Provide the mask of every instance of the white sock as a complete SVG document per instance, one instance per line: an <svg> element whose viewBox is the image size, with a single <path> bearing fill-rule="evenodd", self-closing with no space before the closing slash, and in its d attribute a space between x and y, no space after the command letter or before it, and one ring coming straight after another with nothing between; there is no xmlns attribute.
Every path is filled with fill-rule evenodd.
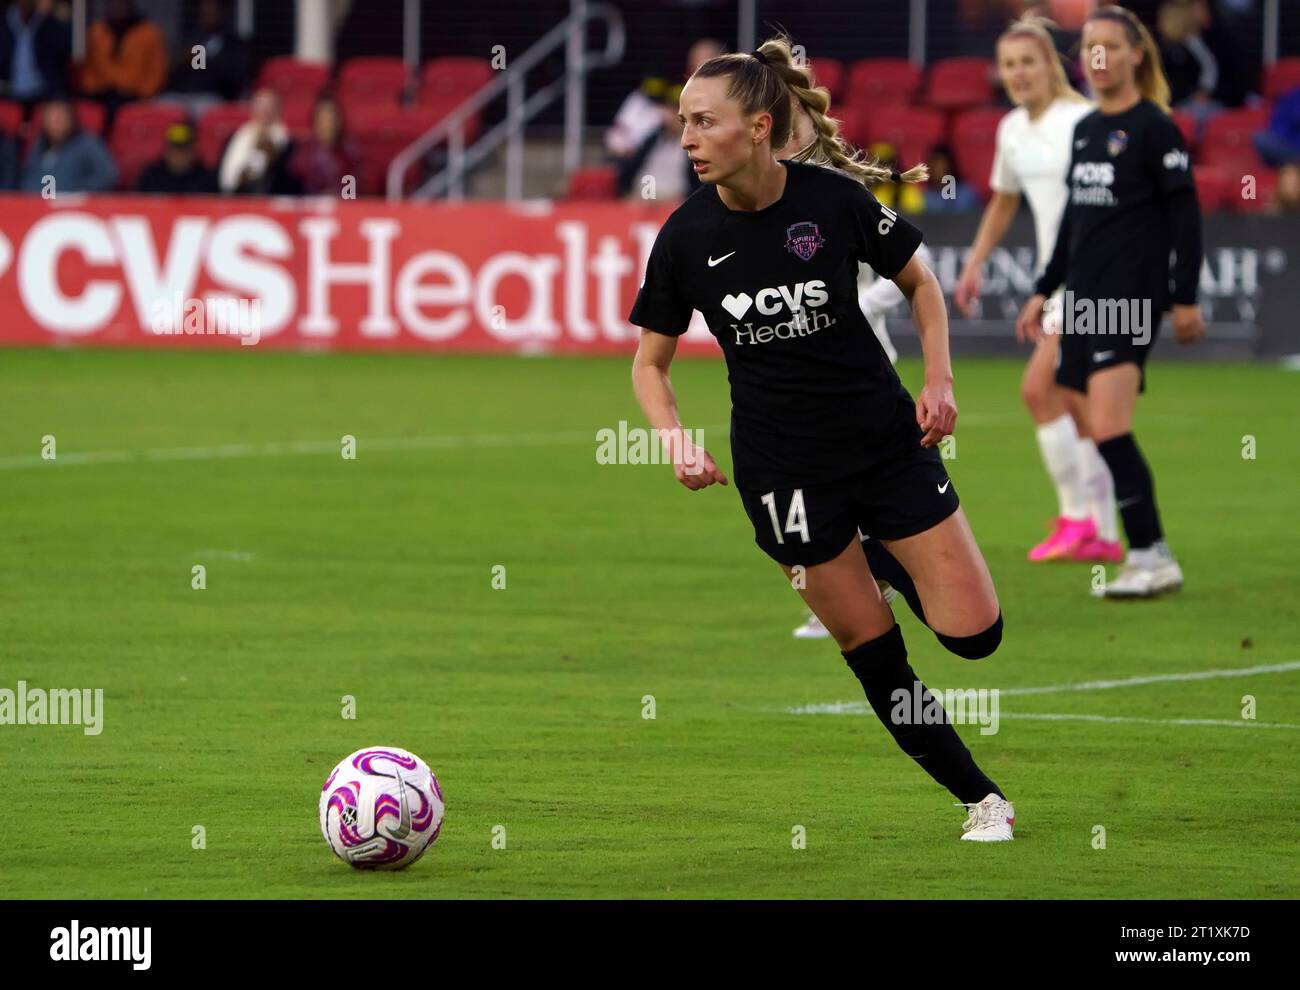
<svg viewBox="0 0 1300 990"><path fill-rule="evenodd" d="M1113 542L1118 541L1117 512L1113 479L1108 467L1093 440L1081 437L1078 442L1078 459L1081 467L1082 483L1087 496L1089 512L1095 524L1099 540Z"/></svg>
<svg viewBox="0 0 1300 990"><path fill-rule="evenodd" d="M1073 520L1085 520L1089 516L1087 494L1083 486L1083 473L1078 455L1079 439L1073 420L1067 413L1037 428L1037 438L1044 463L1057 491L1060 515Z"/></svg>

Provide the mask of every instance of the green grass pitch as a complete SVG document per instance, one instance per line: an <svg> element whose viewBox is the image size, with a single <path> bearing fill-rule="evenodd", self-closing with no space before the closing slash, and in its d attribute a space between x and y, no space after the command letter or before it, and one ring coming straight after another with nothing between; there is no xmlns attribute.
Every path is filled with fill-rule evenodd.
<svg viewBox="0 0 1300 990"><path fill-rule="evenodd" d="M89 737L77 726L0 725L0 772L24 825L7 827L2 896L50 898L635 897L1300 897L1295 786L1300 757L1300 669L1003 697L997 735L962 725L961 736L1017 805L1017 841L989 846L958 842L963 815L870 716L790 714L792 707L864 699L833 644L792 639L802 603L759 550L733 488L687 492L665 467L597 464L596 430L642 421L630 388L629 359L12 350L1 353L0 686L103 688L103 733ZM1018 362L959 360L955 369L959 420L951 472L999 588L1007 637L993 658L972 664L946 654L899 604L915 670L934 688L1020 688L1276 665L1300 660L1295 513L1300 471L1295 374L1266 366L1153 365L1136 430L1156 473L1166 529L1188 577L1185 591L1167 600L1129 605L1092 599L1087 567L1024 562L1054 507L1027 418L1018 404ZM448 805L442 836L422 861L400 874L356 873L330 854L317 825L317 796L331 766L354 748L395 743L422 755L438 773ZM672 371L683 415L728 471L726 370L719 361L679 360ZM921 370L913 360L899 370L913 390ZM357 437L356 459L340 456L343 435ZM191 589L193 565L206 567L206 589ZM44 436L55 437L56 460L40 459ZM1243 695L1255 697L1256 720L1242 719ZM341 717L344 695L356 698L356 720ZM492 588L493 566L505 566L506 589ZM654 696L656 719L643 718L643 696Z"/></svg>

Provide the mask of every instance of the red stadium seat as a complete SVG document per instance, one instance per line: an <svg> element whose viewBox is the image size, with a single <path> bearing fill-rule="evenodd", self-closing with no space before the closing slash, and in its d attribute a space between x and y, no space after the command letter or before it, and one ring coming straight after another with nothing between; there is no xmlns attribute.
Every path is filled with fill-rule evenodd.
<svg viewBox="0 0 1300 990"><path fill-rule="evenodd" d="M1232 173L1225 169L1214 165L1197 165L1192 168L1200 209L1207 212L1224 209L1237 192L1239 188Z"/></svg>
<svg viewBox="0 0 1300 990"><path fill-rule="evenodd" d="M275 56L264 62L258 77L258 88L267 87L276 91L283 101L299 100L314 101L326 86L330 76L330 66L302 61L290 56Z"/></svg>
<svg viewBox="0 0 1300 990"><path fill-rule="evenodd" d="M850 67L848 82L843 96L844 102L862 108L869 108L909 103L921 82L921 71L908 60L900 58L871 58L857 61Z"/></svg>
<svg viewBox="0 0 1300 990"><path fill-rule="evenodd" d="M808 67L812 72L814 84L829 89L833 101L841 100L845 79L845 69L843 63L837 60L828 58L820 58L809 61Z"/></svg>
<svg viewBox="0 0 1300 990"><path fill-rule="evenodd" d="M1280 59L1271 66L1266 66L1263 73L1262 95L1269 100L1275 100L1287 92L1300 86L1300 57L1293 56Z"/></svg>
<svg viewBox="0 0 1300 990"><path fill-rule="evenodd" d="M1191 114L1184 111L1173 111L1171 117L1179 129L1186 145L1189 150L1194 150L1197 143L1196 129L1197 130L1196 120Z"/></svg>
<svg viewBox="0 0 1300 990"><path fill-rule="evenodd" d="M570 200L609 200L616 198L616 186L617 174L614 166L596 166L577 170L570 175L566 197Z"/></svg>
<svg viewBox="0 0 1300 990"><path fill-rule="evenodd" d="M870 140L868 115L865 109L859 106L854 106L843 104L837 106L833 104L830 111L830 116L840 121L839 135L851 144L860 148L868 144Z"/></svg>
<svg viewBox="0 0 1300 990"><path fill-rule="evenodd" d="M16 135L23 122L23 107L19 103L7 100L0 100L0 133L11 136Z"/></svg>
<svg viewBox="0 0 1300 990"><path fill-rule="evenodd" d="M394 157L432 127L437 121L427 109L416 107L403 108L379 107L372 112L347 120L348 132L356 141L361 154L360 173L358 177L359 192L368 195L381 195L385 192L387 170ZM413 168L408 174L408 183L413 183L418 179L417 170Z"/></svg>
<svg viewBox="0 0 1300 990"><path fill-rule="evenodd" d="M916 164L927 160L932 147L943 139L945 128L945 118L940 112L923 107L907 106L888 106L873 110L870 120L870 142L888 142L896 149L898 157L897 164L901 171Z"/></svg>
<svg viewBox="0 0 1300 990"><path fill-rule="evenodd" d="M410 77L406 63L400 57L390 56L355 57L343 63L338 73L335 89L340 104L344 106L361 104L382 105L398 105L402 102Z"/></svg>
<svg viewBox="0 0 1300 990"><path fill-rule="evenodd" d="M1219 166L1243 174L1257 174L1267 168L1258 155L1253 142L1254 135L1267 127L1269 114L1268 109L1259 108L1226 111L1213 118L1207 123L1201 144L1199 158L1202 164Z"/></svg>
<svg viewBox="0 0 1300 990"><path fill-rule="evenodd" d="M967 110L956 119L952 128L950 142L960 175L959 179L975 187L982 198L988 198L990 174L996 151L996 136L999 123L1007 111L1003 109L990 107Z"/></svg>
<svg viewBox="0 0 1300 990"><path fill-rule="evenodd" d="M226 145L235 131L250 119L250 111L248 103L225 103L209 108L197 123L197 149L200 160L210 168L217 168Z"/></svg>
<svg viewBox="0 0 1300 990"><path fill-rule="evenodd" d="M938 60L929 67L926 92L923 102L935 108L946 110L962 110L994 102L997 95L994 83L995 65L991 60L977 57L961 57Z"/></svg>
<svg viewBox="0 0 1300 990"><path fill-rule="evenodd" d="M316 97L306 98L300 96L282 102L281 109L281 117L285 124L291 131L298 130L309 130L317 101Z"/></svg>
<svg viewBox="0 0 1300 990"><path fill-rule="evenodd" d="M125 104L117 113L108 145L120 169L119 186L128 190L133 187L140 171L148 164L160 157L163 151L165 131L170 125L187 121L187 115L184 109L172 104L142 102Z"/></svg>
<svg viewBox="0 0 1300 990"><path fill-rule="evenodd" d="M494 72L488 60L474 57L448 56L430 60L422 69L415 102L430 113L437 122L493 79ZM467 125L467 141L473 141L481 128L481 115L476 115Z"/></svg>

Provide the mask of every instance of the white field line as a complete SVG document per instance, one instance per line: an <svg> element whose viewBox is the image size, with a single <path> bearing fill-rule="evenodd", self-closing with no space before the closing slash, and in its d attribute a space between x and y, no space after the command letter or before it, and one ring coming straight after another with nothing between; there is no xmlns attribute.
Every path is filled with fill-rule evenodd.
<svg viewBox="0 0 1300 990"><path fill-rule="evenodd" d="M1095 681L1035 687L999 689L999 696L1019 696L1080 691L1103 690L1156 683L1179 682L1285 672L1300 669L1300 660L1245 668L1228 668L1172 674L1141 676L1123 679ZM1002 713L1001 718L1065 721L1087 721L1144 724L1165 724L1294 729L1300 729L1300 725L1285 723L1259 723L1249 720L1177 719L1152 719L1072 714ZM806 715L862 715L873 714L867 702L855 702L814 703L783 709L787 714Z"/></svg>
<svg viewBox="0 0 1300 990"><path fill-rule="evenodd" d="M1014 719L1056 721L1077 721L1160 725L1213 726L1237 728L1278 729L1300 730L1300 724L1282 723L1266 723L1245 719L1230 720L1208 719L1168 718L1161 719L1074 714L1014 713L1001 712L999 719Z"/></svg>
<svg viewBox="0 0 1300 990"><path fill-rule="evenodd" d="M0 457L0 470L26 469L40 467L74 466L277 456L339 454L342 440L323 441L291 441L229 444L189 447L60 452L55 459L47 460L37 455L27 455ZM357 434L357 451L359 455L369 451L388 452L565 445L597 444L596 430L578 432L480 434L387 438L373 438ZM699 428L706 433L729 430L727 426L708 426Z"/></svg>
<svg viewBox="0 0 1300 990"><path fill-rule="evenodd" d="M50 461L37 455L13 455L0 457L0 470L29 469L39 467L75 466L296 455L338 454L341 440L291 441L225 444L190 447L61 452ZM418 436L393 438L372 438L357 434L358 453L369 451L389 452L463 449L481 447L512 447L596 444L596 428L589 431ZM691 427L705 434L729 435L730 425ZM981 425L992 421L995 417L972 415L962 420L969 425Z"/></svg>
<svg viewBox="0 0 1300 990"><path fill-rule="evenodd" d="M1004 696L1041 694L1077 691L1100 690L1157 683L1191 681L1300 670L1300 660L1245 668L1227 668L1171 674L1140 676L1115 680L1105 680L1045 686L1002 689L999 693Z"/></svg>

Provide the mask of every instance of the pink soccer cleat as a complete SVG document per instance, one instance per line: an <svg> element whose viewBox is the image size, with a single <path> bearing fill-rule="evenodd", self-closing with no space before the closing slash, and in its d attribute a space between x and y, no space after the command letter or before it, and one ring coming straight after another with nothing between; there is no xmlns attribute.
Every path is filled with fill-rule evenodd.
<svg viewBox="0 0 1300 990"><path fill-rule="evenodd" d="M1124 549L1119 541L1106 541L1098 539L1091 539L1077 546L1069 555L1069 560L1081 562L1104 562L1119 563L1125 559Z"/></svg>
<svg viewBox="0 0 1300 990"><path fill-rule="evenodd" d="M1096 540L1096 528L1092 519L1074 520L1062 516L1056 519L1053 531L1047 539L1029 551L1028 558L1031 562L1071 559L1071 555L1079 546Z"/></svg>

